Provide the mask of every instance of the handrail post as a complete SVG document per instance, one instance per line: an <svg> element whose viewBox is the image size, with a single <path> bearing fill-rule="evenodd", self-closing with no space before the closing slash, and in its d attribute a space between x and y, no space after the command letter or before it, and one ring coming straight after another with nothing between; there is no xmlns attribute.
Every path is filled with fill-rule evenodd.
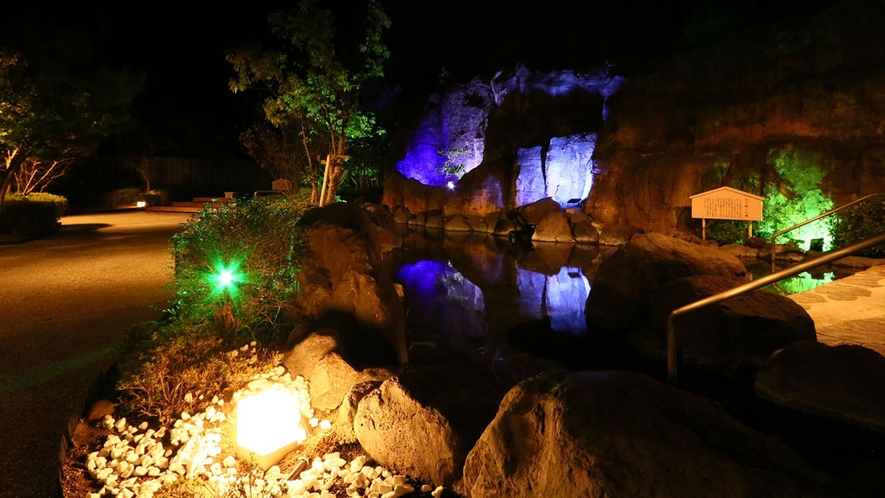
<svg viewBox="0 0 885 498"><path fill-rule="evenodd" d="M776 268L775 264L776 248L776 238L795 229L817 220L825 217L873 197L885 195L885 193L873 193L865 196L833 209L814 217L788 228L775 233L772 235L770 243L771 255L771 273L775 272Z"/></svg>
<svg viewBox="0 0 885 498"><path fill-rule="evenodd" d="M677 350L674 320L675 316L672 312L668 317L667 322L667 371L668 379L675 384L677 377Z"/></svg>
<svg viewBox="0 0 885 498"><path fill-rule="evenodd" d="M830 252L796 265L708 297L691 303L674 310L668 315L667 324L667 365L668 379L672 384L677 382L677 344L675 329L675 317L703 307L723 301L730 298L764 286L813 268L823 265L885 242L885 232L878 235L835 251Z"/></svg>

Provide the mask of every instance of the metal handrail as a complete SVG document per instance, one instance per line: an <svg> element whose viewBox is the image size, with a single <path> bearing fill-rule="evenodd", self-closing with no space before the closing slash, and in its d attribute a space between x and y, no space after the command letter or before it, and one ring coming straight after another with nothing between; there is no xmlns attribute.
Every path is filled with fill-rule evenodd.
<svg viewBox="0 0 885 498"><path fill-rule="evenodd" d="M714 304L802 272L823 265L868 248L885 243L885 233L883 233L865 240L825 254L804 262L753 281L694 302L676 309L669 314L667 321L667 372L669 381L675 383L677 379L677 350L674 321L677 316L693 311L711 304Z"/></svg>
<svg viewBox="0 0 885 498"><path fill-rule="evenodd" d="M771 253L771 270L773 273L776 269L775 263L776 249L775 242L777 237L817 220L837 212L873 197L885 195L885 193L873 193L860 198L841 206L804 221L798 224L781 231L777 232L772 235L770 243Z"/></svg>

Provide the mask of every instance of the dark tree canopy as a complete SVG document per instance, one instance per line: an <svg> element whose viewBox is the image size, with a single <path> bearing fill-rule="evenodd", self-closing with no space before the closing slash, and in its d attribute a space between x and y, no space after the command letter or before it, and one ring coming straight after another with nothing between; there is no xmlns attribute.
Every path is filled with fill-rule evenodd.
<svg viewBox="0 0 885 498"><path fill-rule="evenodd" d="M347 156L347 139L359 139L378 132L372 115L360 107L360 91L369 80L383 76L383 64L390 55L381 35L391 24L377 0L367 0L360 16L337 19L332 9L321 6L317 0L302 0L292 9L275 12L268 17L271 31L278 42L274 48L266 49L254 43L228 51L227 58L237 73L229 87L234 93L257 88L264 92L263 108L266 119L277 127L292 122L299 123L306 135L326 135L328 147L323 188L319 195L320 205L332 198L347 173L343 163Z"/></svg>
<svg viewBox="0 0 885 498"><path fill-rule="evenodd" d="M123 128L129 121L128 109L132 100L142 89L144 76L127 71L108 68L95 60L91 38L84 34L67 31L45 31L33 26L23 26L0 45L0 148L5 160L0 172L0 206L15 174L26 160L55 161L85 156L92 152L107 135Z"/></svg>

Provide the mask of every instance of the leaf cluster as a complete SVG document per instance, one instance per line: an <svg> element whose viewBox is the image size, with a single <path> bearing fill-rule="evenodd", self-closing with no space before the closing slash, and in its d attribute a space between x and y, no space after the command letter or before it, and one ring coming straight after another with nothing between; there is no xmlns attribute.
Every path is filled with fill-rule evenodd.
<svg viewBox="0 0 885 498"><path fill-rule="evenodd" d="M19 194L10 195L7 202L0 208L0 243L17 243L55 233L60 225L58 219L67 212L68 202L66 198L57 195L41 193L33 193L27 196Z"/></svg>
<svg viewBox="0 0 885 498"><path fill-rule="evenodd" d="M842 247L856 243L885 232L885 200L875 198L863 203L858 204L833 215L833 221L829 224L834 240L834 246ZM885 257L885 247L880 245L868 249L858 254L863 256L881 258Z"/></svg>
<svg viewBox="0 0 885 498"><path fill-rule="evenodd" d="M7 150L18 149L27 150L29 156L55 159L90 153L106 135L122 128L129 120L128 107L133 98L142 90L144 79L142 74L107 68L94 60L90 38L82 34L64 31L49 33L34 29L25 33L15 44L0 45L0 146Z"/></svg>
<svg viewBox="0 0 885 498"><path fill-rule="evenodd" d="M295 224L307 206L307 202L299 198L275 201L249 200L209 205L189 220L173 238L173 250L176 267L174 285L177 289L174 310L177 314L198 318L207 319L223 307L230 308L236 320L236 332L248 330L260 325L277 323L286 300L298 291L296 276L300 269L300 259L304 242L303 230ZM232 290L219 291L212 278L222 267L234 269L240 277Z"/></svg>
<svg viewBox="0 0 885 498"><path fill-rule="evenodd" d="M293 9L275 12L268 17L271 32L279 42L277 47L266 50L254 42L228 51L226 58L233 66L238 76L230 81L230 90L236 93L255 88L263 88L267 94L262 104L266 118L276 126L290 120L299 120L318 132L327 132L334 135L358 137L370 134L375 124L371 115L359 110L359 94L362 87L369 80L383 76L383 64L390 54L382 39L382 32L390 27L390 22L377 0L368 0L365 15L364 35L359 42L350 31L341 36L336 30L335 17L330 9L324 8L315 0L303 0Z"/></svg>

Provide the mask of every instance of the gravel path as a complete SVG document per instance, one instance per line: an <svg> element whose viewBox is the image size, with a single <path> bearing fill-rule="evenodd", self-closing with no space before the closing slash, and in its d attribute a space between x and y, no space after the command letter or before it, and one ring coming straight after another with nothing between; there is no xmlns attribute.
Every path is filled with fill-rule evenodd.
<svg viewBox="0 0 885 498"><path fill-rule="evenodd" d="M788 296L803 307L814 320L819 342L830 345L847 344L857 344L874 350L885 356L885 266L876 266L805 292Z"/></svg>
<svg viewBox="0 0 885 498"><path fill-rule="evenodd" d="M61 436L70 417L80 410L87 391L99 373L115 362L113 347L120 342L126 329L133 324L158 318L171 293L165 286L171 279L171 256L168 251L168 239L190 215L178 213L150 213L135 211L65 217L59 235L19 245L0 246L0 429L0 498L59 497L58 468Z"/></svg>

